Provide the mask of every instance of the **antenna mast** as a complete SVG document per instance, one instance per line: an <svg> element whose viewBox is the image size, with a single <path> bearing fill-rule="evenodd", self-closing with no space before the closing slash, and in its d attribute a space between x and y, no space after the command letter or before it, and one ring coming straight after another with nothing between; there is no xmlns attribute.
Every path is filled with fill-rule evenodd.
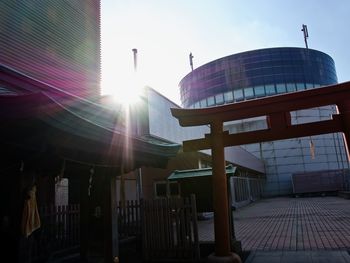
<svg viewBox="0 0 350 263"><path fill-rule="evenodd" d="M134 61L134 71L137 72L137 49L135 48L132 49Z"/></svg>
<svg viewBox="0 0 350 263"><path fill-rule="evenodd" d="M303 31L305 44L307 49L308 49L308 45L307 40L309 36L308 33L307 25L303 24L302 23L302 27L301 31Z"/></svg>
<svg viewBox="0 0 350 263"><path fill-rule="evenodd" d="M189 55L190 64L192 72L193 70L193 57L194 57L191 52Z"/></svg>

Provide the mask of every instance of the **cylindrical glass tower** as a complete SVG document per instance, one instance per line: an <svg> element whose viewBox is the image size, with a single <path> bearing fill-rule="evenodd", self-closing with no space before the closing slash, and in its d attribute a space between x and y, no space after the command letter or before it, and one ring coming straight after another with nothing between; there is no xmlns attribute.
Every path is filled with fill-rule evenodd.
<svg viewBox="0 0 350 263"><path fill-rule="evenodd" d="M184 107L189 108L199 108L208 107L286 93L294 92L338 83L334 62L329 55L316 50L301 48L288 48L273 48L250 51L227 56L208 63L196 69L184 77L180 83L181 100ZM348 168L348 161L345 153L344 142L341 134L327 134L308 138L299 138L241 146L247 150L265 161L267 181L265 192L265 196L288 194L292 193L291 174L298 173L343 169ZM335 111L335 106L328 106L292 112L292 120L293 124L329 119ZM225 125L226 130L232 133L266 128L266 123L264 117L246 120L236 121ZM315 158L310 154L310 143L311 139L315 147Z"/></svg>

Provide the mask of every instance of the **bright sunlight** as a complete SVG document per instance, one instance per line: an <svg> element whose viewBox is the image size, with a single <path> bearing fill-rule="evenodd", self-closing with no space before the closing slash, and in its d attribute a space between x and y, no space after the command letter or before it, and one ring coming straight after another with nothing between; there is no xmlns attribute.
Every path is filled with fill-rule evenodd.
<svg viewBox="0 0 350 263"><path fill-rule="evenodd" d="M111 77L110 79L106 78L102 80L101 85L102 89L108 91L108 94L112 96L115 102L121 104L125 107L129 107L134 105L138 103L144 86L137 73L131 73L127 76L123 75L123 78L118 78L118 82L115 82Z"/></svg>

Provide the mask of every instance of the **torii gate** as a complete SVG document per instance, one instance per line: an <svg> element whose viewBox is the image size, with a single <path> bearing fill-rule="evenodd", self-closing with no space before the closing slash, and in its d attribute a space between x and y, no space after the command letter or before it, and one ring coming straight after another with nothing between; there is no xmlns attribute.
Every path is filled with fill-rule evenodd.
<svg viewBox="0 0 350 263"><path fill-rule="evenodd" d="M215 107L199 109L185 109L171 108L172 115L178 119L181 126L191 126L210 125L211 130L211 134L205 134L205 138L191 140L183 142L184 151L194 151L208 149L212 149L213 193L214 223L215 241L215 257L222 258L230 257L231 253L230 244L227 187L227 179L225 175L225 166L224 147L238 145L316 135L339 132L343 132L345 136L347 156L349 161L350 131L350 82L349 82L308 90L258 99ZM317 107L327 105L336 105L338 109L338 113L333 115L331 119L322 121L292 125L291 121L290 112L293 111ZM229 121L245 119L260 116L267 116L267 129L231 134L223 130L223 123Z"/></svg>

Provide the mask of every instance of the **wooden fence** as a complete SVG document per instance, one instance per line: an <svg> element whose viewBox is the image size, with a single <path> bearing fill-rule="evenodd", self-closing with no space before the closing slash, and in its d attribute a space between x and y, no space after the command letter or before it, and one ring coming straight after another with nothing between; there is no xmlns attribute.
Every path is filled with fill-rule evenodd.
<svg viewBox="0 0 350 263"><path fill-rule="evenodd" d="M32 250L32 255L33 259L37 259L45 257L49 257L52 253L62 250L69 249L80 245L80 209L79 204L70 204L63 206L47 206L39 207L39 213L41 221L41 226L35 233L35 241Z"/></svg>
<svg viewBox="0 0 350 263"><path fill-rule="evenodd" d="M117 207L118 217L118 228L120 245L123 241L134 240L142 240L143 256L145 260L152 261L192 261L199 260L199 249L197 217L195 197L193 194L190 198L168 198L151 200L131 201L127 201L123 203L119 203ZM78 204L72 204L65 206L47 206L38 208L41 220L41 228L35 232L35 241L32 248L31 256L34 261L48 258L53 254L65 250L78 247L80 240L80 210Z"/></svg>
<svg viewBox="0 0 350 263"><path fill-rule="evenodd" d="M128 200L124 202L120 201L117 206L118 220L118 231L120 243L124 241L122 240L126 240L134 238L141 238L142 233L141 220L141 206L140 201L134 200Z"/></svg>
<svg viewBox="0 0 350 263"><path fill-rule="evenodd" d="M143 230L143 256L145 260L165 262L163 261L192 261L199 260L199 249L198 232L195 196L193 195L189 198L166 198L151 200L145 200L142 202L143 214L143 222L142 226Z"/></svg>

